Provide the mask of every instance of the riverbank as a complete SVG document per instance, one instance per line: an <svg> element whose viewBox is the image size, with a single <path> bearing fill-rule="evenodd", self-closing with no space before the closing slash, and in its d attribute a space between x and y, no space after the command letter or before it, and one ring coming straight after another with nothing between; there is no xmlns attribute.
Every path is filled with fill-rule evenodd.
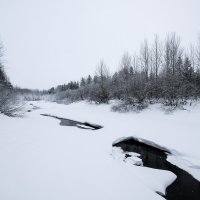
<svg viewBox="0 0 200 200"><path fill-rule="evenodd" d="M27 112L24 118L9 118L4 116L0 116L0 167L1 169L0 174L1 178L0 183L0 195L1 199L49 199L70 199L74 200L85 199L99 199L103 200L118 199L164 199L155 192L164 193L167 186L175 180L176 176L171 172L162 170L158 170L126 164L117 159L114 159L112 155L112 143L119 138L124 137L132 136L149 140L157 144L170 150L180 165L187 168L189 173L198 178L199 174L200 159L199 154L200 150L199 143L200 139L199 130L200 106L190 107L185 110L180 110L170 114L165 114L156 104L140 113L116 113L110 111L111 105L94 105L82 102L67 105L45 102L32 102L33 106L41 108L31 111L30 102L27 109L31 112ZM59 120L39 115L44 113L77 121L86 122L102 125L104 128L95 131L59 125Z"/></svg>

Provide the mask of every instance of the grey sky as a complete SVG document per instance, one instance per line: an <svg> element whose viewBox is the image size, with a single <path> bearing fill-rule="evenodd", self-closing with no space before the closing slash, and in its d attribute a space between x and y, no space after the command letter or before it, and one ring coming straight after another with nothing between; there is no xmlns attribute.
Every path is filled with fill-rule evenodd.
<svg viewBox="0 0 200 200"><path fill-rule="evenodd" d="M128 51L132 54L139 49L139 45L145 38L152 39L155 33L159 34L160 38L164 38L167 32L172 32L176 31L181 37L184 45L188 45L197 41L197 36L200 30L200 0L0 0L0 41L3 43L5 51L5 66L12 83L19 86L24 87L45 89L55 85L65 83L71 80L78 80L83 76L90 74L94 74L95 68L102 57L112 71L118 68L118 63L124 52Z"/></svg>

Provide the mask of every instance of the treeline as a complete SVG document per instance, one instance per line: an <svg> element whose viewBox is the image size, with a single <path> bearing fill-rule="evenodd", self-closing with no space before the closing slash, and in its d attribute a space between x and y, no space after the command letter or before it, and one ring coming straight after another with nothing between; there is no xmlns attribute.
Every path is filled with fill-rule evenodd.
<svg viewBox="0 0 200 200"><path fill-rule="evenodd" d="M17 99L15 91L7 76L5 72L3 63L2 59L3 55L3 48L1 44L0 46L0 113L4 114L8 116L15 116L17 111L18 111L19 107L17 105Z"/></svg>
<svg viewBox="0 0 200 200"><path fill-rule="evenodd" d="M60 85L55 88L52 88L47 92L54 97L56 101L71 101L86 100L93 101L97 103L107 103L112 99L118 99L127 104L141 107L148 103L161 102L166 105L175 106L186 103L189 99L194 101L200 97L200 37L197 45L186 50L181 45L180 38L175 33L167 34L166 40L162 41L156 36L150 45L146 39L142 44L139 53L131 57L128 52L124 54L120 62L120 69L112 75L110 75L109 70L103 60L99 62L95 75L93 77L90 75L85 78L81 78L80 82L71 82L65 85Z"/></svg>

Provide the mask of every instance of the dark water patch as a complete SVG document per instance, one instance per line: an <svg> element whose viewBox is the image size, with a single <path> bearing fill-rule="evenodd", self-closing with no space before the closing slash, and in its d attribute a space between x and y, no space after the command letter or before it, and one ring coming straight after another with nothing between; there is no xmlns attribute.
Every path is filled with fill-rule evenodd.
<svg viewBox="0 0 200 200"><path fill-rule="evenodd" d="M132 152L139 153L141 158L143 162L143 166L144 166L157 169L167 170L173 172L177 177L177 178L171 185L167 187L166 191L166 195L164 197L169 200L199 200L200 198L200 182L193 178L190 174L174 165L167 161L167 155L171 153L170 152L166 150L160 149L159 148L142 142L136 139L132 138L128 139L126 139L117 143L116 143L112 146L119 147L126 153L127 152Z"/></svg>
<svg viewBox="0 0 200 200"><path fill-rule="evenodd" d="M39 109L41 108L32 104L28 104L32 107L26 111L29 112L31 112L35 110Z"/></svg>
<svg viewBox="0 0 200 200"><path fill-rule="evenodd" d="M103 128L103 126L95 124L92 124L88 122L81 122L69 119L59 117L47 114L42 114L40 115L50 117L60 120L60 125L63 126L74 126L78 128L82 129L97 130Z"/></svg>

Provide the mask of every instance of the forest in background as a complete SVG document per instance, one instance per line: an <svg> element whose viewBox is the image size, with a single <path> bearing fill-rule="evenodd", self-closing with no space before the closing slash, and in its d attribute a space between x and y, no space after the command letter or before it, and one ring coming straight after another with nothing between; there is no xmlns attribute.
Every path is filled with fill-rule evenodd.
<svg viewBox="0 0 200 200"><path fill-rule="evenodd" d="M113 110L120 111L125 111L131 109L142 109L153 103L161 103L168 106L175 107L185 104L189 102L198 100L200 96L200 36L198 39L196 44L187 48L182 48L180 38L174 33L169 33L162 42L156 34L151 44L146 40L142 43L138 53L131 56L128 52L124 54L120 61L120 65L118 70L112 74L108 71L110 70L102 59L98 65L94 76L83 77L80 81L72 81L68 83L51 88L51 89L42 91L17 88L11 89L11 85L5 75L2 63L1 66L1 74L0 78L2 87L1 85L0 91L3 101L7 100L5 91L15 90L15 94L22 97L25 100L47 100L62 103L70 103L82 100L85 100L99 104L102 103L109 103L110 100L119 100L121 103L114 107Z"/></svg>
<svg viewBox="0 0 200 200"><path fill-rule="evenodd" d="M15 88L14 88L9 80L9 79L5 72L3 63L2 59L3 55L3 48L1 44L0 47L0 114L2 113L8 116L16 116L18 111L20 107L18 104L18 96L16 92L15 93Z"/></svg>

